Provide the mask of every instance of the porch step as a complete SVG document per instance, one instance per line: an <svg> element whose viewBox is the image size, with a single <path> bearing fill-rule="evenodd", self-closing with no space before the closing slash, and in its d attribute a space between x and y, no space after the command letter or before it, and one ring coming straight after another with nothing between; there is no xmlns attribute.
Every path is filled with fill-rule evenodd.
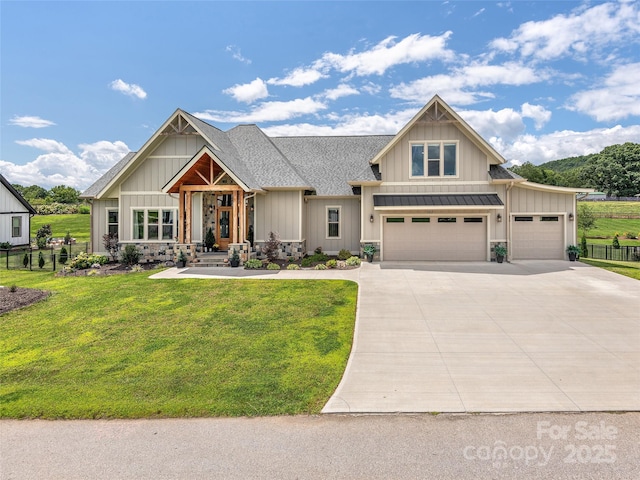
<svg viewBox="0 0 640 480"><path fill-rule="evenodd" d="M196 258L187 265L193 267L217 267L228 266L227 257L228 259L227 252L221 251L216 252L204 253L198 253Z"/></svg>

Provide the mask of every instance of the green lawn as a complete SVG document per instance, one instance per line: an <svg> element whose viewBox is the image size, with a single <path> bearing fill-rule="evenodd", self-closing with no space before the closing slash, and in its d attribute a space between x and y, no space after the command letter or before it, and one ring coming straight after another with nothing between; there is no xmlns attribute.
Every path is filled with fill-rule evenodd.
<svg viewBox="0 0 640 480"><path fill-rule="evenodd" d="M600 201L590 201L586 202L578 202L578 204L585 204L595 213L615 213L624 214L633 212L640 213L640 202L632 202Z"/></svg>
<svg viewBox="0 0 640 480"><path fill-rule="evenodd" d="M0 418L126 418L159 417L240 416L318 413L335 389L343 373L351 347L355 316L357 285L347 281L198 280L149 280L148 273L87 277L54 277L52 273L11 271L0 271L0 285L40 288L54 293L47 301L0 316Z"/></svg>
<svg viewBox="0 0 640 480"><path fill-rule="evenodd" d="M34 239L39 228L45 224L50 224L52 229L52 235L56 238L63 238L69 231L71 236L75 238L78 243L83 242L89 242L90 238L90 215L86 214L63 214L61 215L37 215L31 218L31 231L30 236Z"/></svg>
<svg viewBox="0 0 640 480"><path fill-rule="evenodd" d="M640 232L640 219L621 219L599 218L596 221L596 227L588 232L588 237L600 237L613 238L617 232L621 241L625 233L628 232L634 233L637 237Z"/></svg>
<svg viewBox="0 0 640 480"><path fill-rule="evenodd" d="M604 269L639 280L640 280L640 263L636 262L627 262L606 260L608 261L581 258L580 261L581 262Z"/></svg>

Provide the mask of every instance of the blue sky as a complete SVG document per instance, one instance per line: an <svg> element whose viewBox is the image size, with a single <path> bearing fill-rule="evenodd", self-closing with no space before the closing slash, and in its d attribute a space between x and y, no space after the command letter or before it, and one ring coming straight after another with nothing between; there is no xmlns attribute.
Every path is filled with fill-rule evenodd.
<svg viewBox="0 0 640 480"><path fill-rule="evenodd" d="M137 150L178 107L224 130L241 123L256 123L271 136L395 134L436 92L512 163L541 162L599 151L609 144L640 141L640 2L514 1L489 2L419 1L232 2L176 1L35 2L1 0L0 5L0 172L14 183L51 187L62 183L84 190L129 150Z"/></svg>

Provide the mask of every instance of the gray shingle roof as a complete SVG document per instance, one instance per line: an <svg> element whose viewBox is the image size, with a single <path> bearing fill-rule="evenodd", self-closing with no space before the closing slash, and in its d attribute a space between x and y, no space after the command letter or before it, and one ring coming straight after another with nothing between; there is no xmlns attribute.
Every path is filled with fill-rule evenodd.
<svg viewBox="0 0 640 480"><path fill-rule="evenodd" d="M83 192L80 196L80 198L93 198L105 188L129 162L136 152L129 152L118 162L101 177Z"/></svg>
<svg viewBox="0 0 640 480"><path fill-rule="evenodd" d="M514 173L499 165L490 165L489 173L490 177L494 180L522 180L522 177Z"/></svg>
<svg viewBox="0 0 640 480"><path fill-rule="evenodd" d="M377 195L373 194L374 207L429 207L444 206L448 207L463 206L502 206L503 204L497 194L409 194Z"/></svg>
<svg viewBox="0 0 640 480"><path fill-rule="evenodd" d="M309 182L319 196L340 195L352 195L353 192L348 182L354 180L371 181L376 180L375 170L370 167L368 163L394 136L385 136L323 137L276 137L271 140L286 157Z"/></svg>

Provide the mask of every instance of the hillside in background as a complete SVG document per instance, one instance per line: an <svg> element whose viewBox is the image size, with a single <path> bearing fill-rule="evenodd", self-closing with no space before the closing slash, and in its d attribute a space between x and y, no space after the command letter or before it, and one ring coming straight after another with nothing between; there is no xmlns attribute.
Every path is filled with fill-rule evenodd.
<svg viewBox="0 0 640 480"><path fill-rule="evenodd" d="M597 191L605 192L609 197L632 197L640 192L640 144L628 142L620 145L614 145L604 148L600 153L583 156L573 157L552 161L539 165L534 165L528 162L522 165L510 167L510 170L532 182L558 186L585 188L593 188Z"/></svg>

